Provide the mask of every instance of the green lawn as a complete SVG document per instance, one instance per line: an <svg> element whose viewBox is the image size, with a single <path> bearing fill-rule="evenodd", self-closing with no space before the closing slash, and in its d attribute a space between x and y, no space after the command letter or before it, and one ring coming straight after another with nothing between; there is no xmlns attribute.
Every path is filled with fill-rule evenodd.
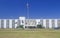
<svg viewBox="0 0 60 38"><path fill-rule="evenodd" d="M18 29L0 29L0 38L60 38L60 30L56 30L48 29L31 29L33 30L29 29L30 30L26 29L24 30Z"/></svg>

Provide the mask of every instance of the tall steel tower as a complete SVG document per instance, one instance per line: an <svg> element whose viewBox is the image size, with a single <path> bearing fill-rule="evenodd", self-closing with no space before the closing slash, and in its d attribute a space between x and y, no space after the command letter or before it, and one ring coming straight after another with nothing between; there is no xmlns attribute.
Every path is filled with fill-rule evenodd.
<svg viewBox="0 0 60 38"><path fill-rule="evenodd" d="M27 17L29 20L29 2L27 0L27 5L26 3L27 9Z"/></svg>

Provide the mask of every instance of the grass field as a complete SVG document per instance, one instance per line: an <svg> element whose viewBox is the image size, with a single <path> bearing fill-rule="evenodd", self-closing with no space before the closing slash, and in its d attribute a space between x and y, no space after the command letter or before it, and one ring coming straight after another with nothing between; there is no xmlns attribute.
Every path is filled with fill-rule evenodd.
<svg viewBox="0 0 60 38"><path fill-rule="evenodd" d="M60 30L56 30L48 29L28 29L30 30L26 29L25 30L19 29L0 29L0 38L60 38Z"/></svg>

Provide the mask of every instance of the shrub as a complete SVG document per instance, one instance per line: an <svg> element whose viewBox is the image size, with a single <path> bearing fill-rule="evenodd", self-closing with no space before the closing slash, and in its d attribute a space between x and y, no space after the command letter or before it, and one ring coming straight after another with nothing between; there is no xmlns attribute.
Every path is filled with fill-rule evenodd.
<svg viewBox="0 0 60 38"><path fill-rule="evenodd" d="M18 28L23 28L24 25L20 25L18 26L16 27Z"/></svg>
<svg viewBox="0 0 60 38"><path fill-rule="evenodd" d="M42 28L42 27L41 23L40 25L37 25L37 28Z"/></svg>

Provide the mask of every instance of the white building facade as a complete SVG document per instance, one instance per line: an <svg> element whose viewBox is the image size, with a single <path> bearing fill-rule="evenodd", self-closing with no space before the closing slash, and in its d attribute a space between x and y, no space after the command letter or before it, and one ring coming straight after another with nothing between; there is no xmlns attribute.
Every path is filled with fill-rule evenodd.
<svg viewBox="0 0 60 38"><path fill-rule="evenodd" d="M17 26L22 25L23 25L24 28L31 26L32 28L32 26L37 27L38 24L40 24L45 28L51 28L49 29L54 28L60 27L60 19L27 19L24 17L19 17L19 19L0 19L0 28L17 28Z"/></svg>

